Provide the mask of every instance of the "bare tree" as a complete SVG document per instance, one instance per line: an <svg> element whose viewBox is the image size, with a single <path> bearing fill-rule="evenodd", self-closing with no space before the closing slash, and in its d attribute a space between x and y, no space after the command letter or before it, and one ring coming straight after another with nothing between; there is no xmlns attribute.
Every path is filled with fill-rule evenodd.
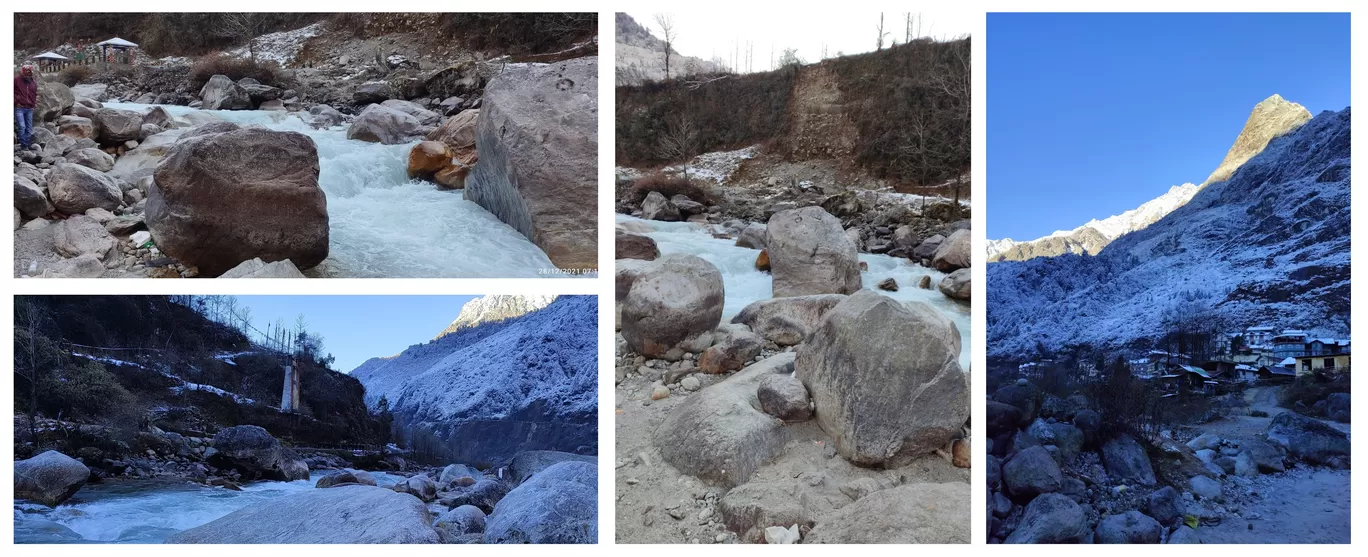
<svg viewBox="0 0 1368 557"><path fill-rule="evenodd" d="M802 64L805 62L797 55L797 49L793 48L784 48L779 59L779 67L797 66Z"/></svg>
<svg viewBox="0 0 1368 557"><path fill-rule="evenodd" d="M38 331L47 317L38 302L28 297L15 297L16 331L24 331L24 336L16 346L14 372L29 382L28 428L31 441L37 441L35 421L37 412L39 384L44 368L52 362L39 361L42 357L37 341Z"/></svg>
<svg viewBox="0 0 1368 557"><path fill-rule="evenodd" d="M665 79L668 81L670 77L670 70L673 45L677 37L672 15L664 13L656 13L655 20L662 32L664 45L664 61Z"/></svg>
<svg viewBox="0 0 1368 557"><path fill-rule="evenodd" d="M266 15L259 13L225 13L220 15L216 29L217 34L245 43L251 60L255 61L255 38L264 32L266 25Z"/></svg>
<svg viewBox="0 0 1368 557"><path fill-rule="evenodd" d="M675 160L682 161L685 181L689 180L688 165L689 161L695 156L698 149L698 132L693 120L684 114L674 114L666 119L664 132L659 136L657 146L657 155L666 160Z"/></svg>
<svg viewBox="0 0 1368 557"><path fill-rule="evenodd" d="M878 36L877 37L876 50L880 50L883 48L885 37L889 34L884 31L884 15L881 11L879 22L877 29Z"/></svg>

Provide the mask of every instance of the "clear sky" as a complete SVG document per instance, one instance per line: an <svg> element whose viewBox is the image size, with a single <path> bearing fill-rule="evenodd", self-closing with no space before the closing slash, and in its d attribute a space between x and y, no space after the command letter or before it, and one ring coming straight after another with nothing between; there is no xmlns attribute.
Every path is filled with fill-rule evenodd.
<svg viewBox="0 0 1368 557"><path fill-rule="evenodd" d="M751 42L753 55L751 67L755 72L770 70L771 50L776 61L784 47L798 48L798 56L808 63L820 60L823 44L831 57L837 53L854 54L876 50L880 12L815 9L799 4L789 4L782 8L750 13L743 9L720 16L713 10L670 11L678 35L674 49L684 55L710 60L715 55L728 62L738 41L744 51L747 40ZM921 37L951 38L972 33L977 17L970 9L957 12L913 12L922 17ZM884 31L900 43L904 42L905 12L884 12ZM628 11L629 15L657 37L664 37L652 12Z"/></svg>
<svg viewBox="0 0 1368 557"><path fill-rule="evenodd" d="M987 238L1033 239L1132 209L1184 182L1200 183L1217 167L1236 138L1254 105L1275 93L1306 107L1313 115L1350 105L1350 22L1348 14L989 14L987 33Z"/></svg>
<svg viewBox="0 0 1368 557"><path fill-rule="evenodd" d="M279 318L292 327L298 314L304 314L309 330L322 334L324 341L324 351L335 355L334 370L349 372L369 358L395 355L410 346L430 341L457 317L462 306L476 296L349 296L299 295L295 296L237 296L239 303L251 307L253 327L262 328Z"/></svg>

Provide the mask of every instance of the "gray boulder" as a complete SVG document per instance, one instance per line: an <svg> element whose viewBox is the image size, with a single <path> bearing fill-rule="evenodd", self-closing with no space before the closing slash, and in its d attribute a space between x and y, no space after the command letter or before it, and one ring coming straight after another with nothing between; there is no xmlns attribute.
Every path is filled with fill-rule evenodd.
<svg viewBox="0 0 1368 557"><path fill-rule="evenodd" d="M1189 481L1189 486L1194 494L1204 499L1214 500L1218 500L1222 498L1222 485L1220 481L1204 476L1194 476Z"/></svg>
<svg viewBox="0 0 1368 557"><path fill-rule="evenodd" d="M366 485L375 486L376 482L373 476L369 473L364 471L349 469L344 469L335 473L324 476L315 483L315 488L329 488L347 485Z"/></svg>
<svg viewBox="0 0 1368 557"><path fill-rule="evenodd" d="M450 536L458 536L468 534L482 534L485 530L487 517L485 513L476 507L468 505L463 505L450 510L438 517L434 524L436 528L443 530Z"/></svg>
<svg viewBox="0 0 1368 557"><path fill-rule="evenodd" d="M767 225L760 223L750 223L741 231L736 242L735 246L762 250L766 249L766 243Z"/></svg>
<svg viewBox="0 0 1368 557"><path fill-rule="evenodd" d="M1271 421L1267 431L1267 438L1269 442L1284 449L1292 456L1311 463L1326 465L1334 464L1350 454L1350 442L1346 434L1318 420L1289 411L1281 413Z"/></svg>
<svg viewBox="0 0 1368 557"><path fill-rule="evenodd" d="M660 252L655 241L650 237L618 230L615 234L615 259L634 259L650 261L660 257Z"/></svg>
<svg viewBox="0 0 1368 557"><path fill-rule="evenodd" d="M53 121L70 110L75 103L75 98L70 88L61 82L38 79L36 106L34 112L33 117L36 124L40 122Z"/></svg>
<svg viewBox="0 0 1368 557"><path fill-rule="evenodd" d="M1162 536L1163 529L1158 521L1138 511L1133 510L1122 514L1106 516L1099 521L1095 532L1094 543L1103 544L1158 544Z"/></svg>
<svg viewBox="0 0 1368 557"><path fill-rule="evenodd" d="M465 198L482 206L530 239L560 269L597 269L598 116L598 57L588 57L547 64L507 65L484 88L477 130L480 161L466 178Z"/></svg>
<svg viewBox="0 0 1368 557"><path fill-rule="evenodd" d="M55 507L75 494L86 482L90 475L90 470L79 461L59 452L49 450L29 459L14 461L14 498L33 501L51 507Z"/></svg>
<svg viewBox="0 0 1368 557"><path fill-rule="evenodd" d="M362 544L439 543L439 533L432 527L429 511L420 499L388 489L364 485L349 485L328 489L317 489L278 497L252 504L211 522L171 536L165 543L244 544Z"/></svg>
<svg viewBox="0 0 1368 557"><path fill-rule="evenodd" d="M820 294L850 294L860 289L862 283L856 246L844 233L840 221L818 206L782 211L771 217L767 226L765 245L770 261L774 297L802 296Z"/></svg>
<svg viewBox="0 0 1368 557"><path fill-rule="evenodd" d="M442 498L439 502L449 508L454 508L466 505L477 507L487 514L492 513L496 505L510 491L510 486L505 481L490 479L478 479L474 485L454 489L455 494Z"/></svg>
<svg viewBox="0 0 1368 557"><path fill-rule="evenodd" d="M267 263L258 258L245 261L222 274L217 278L306 278L289 259Z"/></svg>
<svg viewBox="0 0 1368 557"><path fill-rule="evenodd" d="M1278 473L1286 471L1282 451L1267 443L1254 439L1241 441L1241 453L1237 456L1237 470L1242 460L1255 472L1268 473ZM1236 472L1247 476L1252 474Z"/></svg>
<svg viewBox="0 0 1368 557"><path fill-rule="evenodd" d="M918 261L926 259L931 259L935 254L945 239L944 236L937 234L922 241L913 251L913 255L912 259Z"/></svg>
<svg viewBox="0 0 1368 557"><path fill-rule="evenodd" d="M415 103L408 101L396 99L391 99L380 102L382 106L403 112L415 118L424 126L435 126L442 122L442 115L424 108Z"/></svg>
<svg viewBox="0 0 1368 557"><path fill-rule="evenodd" d="M1166 486L1151 493L1147 501L1147 512L1162 525L1173 525L1186 514L1186 507L1179 493L1172 486Z"/></svg>
<svg viewBox="0 0 1368 557"><path fill-rule="evenodd" d="M815 512L806 504L802 495L809 486L794 480L782 481L750 482L729 490L718 503L717 510L727 528L738 533L741 541L747 543L759 543L764 540L764 530L772 526L798 524L801 528L810 529L815 523L814 518Z"/></svg>
<svg viewBox="0 0 1368 557"><path fill-rule="evenodd" d="M671 411L657 428L653 438L664 459L682 472L712 482L733 486L745 483L759 466L779 454L789 436L781 422L759 410L758 386L769 375L791 373L794 355L788 351L758 362L727 378L688 397Z"/></svg>
<svg viewBox="0 0 1368 557"><path fill-rule="evenodd" d="M200 108L204 110L243 110L253 108L249 92L226 76L222 75L214 75L202 88L199 95L202 104Z"/></svg>
<svg viewBox="0 0 1368 557"><path fill-rule="evenodd" d="M1063 477L1058 464L1044 447L1037 445L1021 451L1006 461L1002 468L1002 480L1008 492L1019 502L1026 502L1044 493L1058 492L1063 486Z"/></svg>
<svg viewBox="0 0 1368 557"><path fill-rule="evenodd" d="M364 104L379 103L397 96L393 88L388 82L380 81L372 81L357 86L353 93L353 102L357 104Z"/></svg>
<svg viewBox="0 0 1368 557"><path fill-rule="evenodd" d="M622 305L621 325L623 337L635 352L650 358L663 357L677 346L686 352L698 353L713 342L712 332L720 322L724 300L724 289L721 273L711 263L693 255L671 254L656 260L632 285Z"/></svg>
<svg viewBox="0 0 1368 557"><path fill-rule="evenodd" d="M487 520L484 539L486 543L557 543L561 544L576 543L592 544L598 541L597 495L598 491L598 466L587 462L570 461L552 465L508 493L495 507L494 511Z"/></svg>
<svg viewBox="0 0 1368 557"><path fill-rule="evenodd" d="M1156 479L1150 460L1143 446L1132 437L1126 434L1122 434L1104 443L1102 447L1102 457L1105 468L1108 474L1114 481L1124 483L1135 483L1143 485L1156 485Z"/></svg>
<svg viewBox="0 0 1368 557"><path fill-rule="evenodd" d="M93 255L102 260L114 249L117 242L100 223L86 215L75 215L57 223L53 231L54 247L58 253L66 257L77 257L87 254Z"/></svg>
<svg viewBox="0 0 1368 557"><path fill-rule="evenodd" d="M97 148L84 148L74 150L66 154L67 162L87 167L98 172L108 172L112 170L116 161L112 156Z"/></svg>
<svg viewBox="0 0 1368 557"><path fill-rule="evenodd" d="M594 455L583 455L558 451L539 450L521 452L514 456L508 467L508 478L516 485L522 484L535 475L553 465L563 462L572 461L592 463L596 464L599 459Z"/></svg>
<svg viewBox="0 0 1368 557"><path fill-rule="evenodd" d="M834 438L838 453L858 465L885 465L933 451L958 436L969 414L968 381L959 364L961 341L959 332L948 318L927 304L914 302L905 305L869 290L860 290L827 312L809 341L799 349L795 365L796 377L804 383L812 397L819 426Z"/></svg>
<svg viewBox="0 0 1368 557"><path fill-rule="evenodd" d="M68 214L79 214L96 207L112 211L118 208L123 200L121 188L111 177L103 173L81 165L66 163L58 163L47 177L48 193L52 203L59 210Z"/></svg>
<svg viewBox="0 0 1368 557"><path fill-rule="evenodd" d="M438 488L436 484L431 478L424 474L419 474L408 478L396 486L394 490L410 494L426 502L436 501Z"/></svg>
<svg viewBox="0 0 1368 557"><path fill-rule="evenodd" d="M59 133L78 140L85 138L94 139L98 137L98 131L94 123L93 119L76 115L64 115L59 118L57 122Z"/></svg>
<svg viewBox="0 0 1368 557"><path fill-rule="evenodd" d="M811 416L810 400L806 389L798 379L790 375L772 374L763 378L757 388L757 397L762 411L786 422L798 422L808 420Z"/></svg>
<svg viewBox="0 0 1368 557"><path fill-rule="evenodd" d="M340 125L345 122L346 116L336 109L328 105L322 104L318 104L309 108L308 113L311 115L308 121L311 127L319 129L325 128L329 128Z"/></svg>
<svg viewBox="0 0 1368 557"><path fill-rule="evenodd" d="M957 230L939 244L934 254L931 258L933 267L943 272L950 272L969 267L971 263L971 255L972 249L971 232L967 230Z"/></svg>
<svg viewBox="0 0 1368 557"><path fill-rule="evenodd" d="M1085 543L1090 533L1083 508L1066 496L1055 493L1048 493L1036 497L1026 506L1018 526L1003 542L1010 544L1044 544Z"/></svg>
<svg viewBox="0 0 1368 557"><path fill-rule="evenodd" d="M217 453L208 458L210 463L221 468L232 468L247 477L289 481L308 478L307 464L300 475L297 456L283 446L262 427L253 425L242 425L222 429L213 437L213 447Z"/></svg>
<svg viewBox="0 0 1368 557"><path fill-rule="evenodd" d="M176 127L175 120L165 108L161 106L153 106L147 113L143 114L141 121L141 125L153 125L164 130Z"/></svg>
<svg viewBox="0 0 1368 557"><path fill-rule="evenodd" d="M966 483L910 484L872 493L832 513L817 524L802 542L807 543L865 544L880 543L911 544L968 544L971 540L970 486Z"/></svg>
<svg viewBox="0 0 1368 557"><path fill-rule="evenodd" d="M972 274L969 268L961 268L948 274L939 282L938 287L941 293L951 298L959 300L969 301L971 297L971 284Z"/></svg>
<svg viewBox="0 0 1368 557"><path fill-rule="evenodd" d="M437 479L437 483L441 486L446 486L459 479L468 477L474 480L483 479L484 475L478 470L472 467L462 464L450 464L444 468Z"/></svg>
<svg viewBox="0 0 1368 557"><path fill-rule="evenodd" d="M99 142L104 145L119 145L131 140L139 140L144 115L136 111L110 108L105 107L98 110L95 119Z"/></svg>
<svg viewBox="0 0 1368 557"><path fill-rule="evenodd" d="M781 346L791 346L804 342L829 310L845 300L848 296L837 294L826 294L822 295L803 296L757 300L744 308L732 319L732 323L747 325L751 330L765 339Z"/></svg>
<svg viewBox="0 0 1368 557"><path fill-rule="evenodd" d="M102 102L108 99L107 93L108 89L108 85L103 83L96 83L88 84L82 83L71 87L71 91L76 99L86 99L97 102Z"/></svg>
<svg viewBox="0 0 1368 557"><path fill-rule="evenodd" d="M655 191L650 191L642 202L642 218L647 220L668 221L678 221L682 220L680 211L672 202L663 195Z"/></svg>
<svg viewBox="0 0 1368 557"><path fill-rule="evenodd" d="M202 276L218 276L245 261L257 258L270 262L288 259L299 269L310 269L324 260L328 255L329 222L325 196L318 184L319 160L314 141L301 133L246 128L203 135L176 144L156 168L154 184L149 188L145 221L159 249L187 265L198 266Z"/></svg>
<svg viewBox="0 0 1368 557"><path fill-rule="evenodd" d="M714 333L715 340L713 345L709 347L700 354L697 362L699 369L706 373L715 374L739 370L746 366L760 354L764 341L760 336L752 332L743 324L729 324L721 327Z"/></svg>
<svg viewBox="0 0 1368 557"><path fill-rule="evenodd" d="M1185 525L1180 525L1170 535L1167 542L1169 544L1198 544L1202 543L1198 534L1194 529Z"/></svg>
<svg viewBox="0 0 1368 557"><path fill-rule="evenodd" d="M419 120L404 112L377 104L367 106L357 117L347 130L347 139L386 144L399 144L411 142L422 136L425 132Z"/></svg>
<svg viewBox="0 0 1368 557"><path fill-rule="evenodd" d="M27 177L16 174L13 179L14 187L14 207L28 218L38 218L50 213L56 209L49 200L46 191L40 187L32 180Z"/></svg>

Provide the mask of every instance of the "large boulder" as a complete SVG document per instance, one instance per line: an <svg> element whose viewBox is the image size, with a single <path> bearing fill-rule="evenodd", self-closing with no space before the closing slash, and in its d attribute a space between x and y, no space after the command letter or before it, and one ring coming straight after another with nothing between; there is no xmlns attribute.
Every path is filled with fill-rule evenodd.
<svg viewBox="0 0 1368 557"><path fill-rule="evenodd" d="M453 155L449 147L438 141L421 141L410 150L407 166L407 176L411 179L421 179L430 180L438 173L452 164Z"/></svg>
<svg viewBox="0 0 1368 557"><path fill-rule="evenodd" d="M463 464L455 463L446 466L438 476L437 483L440 486L447 486L452 483L463 478L469 478L473 480L483 479L484 475L478 469Z"/></svg>
<svg viewBox="0 0 1368 557"><path fill-rule="evenodd" d="M13 178L14 188L14 207L27 217L32 218L37 218L48 214L55 210L53 205L48 198L46 191L28 177L17 174Z"/></svg>
<svg viewBox="0 0 1368 557"><path fill-rule="evenodd" d="M833 438L838 452L851 462L862 465L883 465L924 454L943 446L959 434L969 416L968 381L959 364L961 337L953 323L933 307L917 301L905 305L869 290L860 290L827 312L808 342L797 351L796 374L813 398L818 424Z"/></svg>
<svg viewBox="0 0 1368 557"><path fill-rule="evenodd" d="M712 332L720 321L723 309L724 291L721 273L709 262L693 255L673 254L658 259L634 282L623 303L621 325L623 337L635 352L650 358L663 357L676 346L686 352L698 353L712 343Z"/></svg>
<svg viewBox="0 0 1368 557"><path fill-rule="evenodd" d="M712 482L717 482L730 487L746 483L758 467L780 453L788 438L788 433L781 422L761 411L757 393L759 384L771 374L791 374L794 356L792 352L785 352L761 361L688 397L671 411L654 432L654 441L666 461L682 472Z"/></svg>
<svg viewBox="0 0 1368 557"><path fill-rule="evenodd" d="M143 114L141 124L146 125L150 124L162 129L170 129L177 126L175 120L167 110L162 106L153 106L147 113Z"/></svg>
<svg viewBox="0 0 1368 557"><path fill-rule="evenodd" d="M306 278L290 260L285 260L266 263L259 258L253 258L238 265L218 276L218 278Z"/></svg>
<svg viewBox="0 0 1368 557"><path fill-rule="evenodd" d="M442 115L424 108L415 103L409 101L396 99L390 99L379 103L383 106L403 112L415 118L424 126L435 126L442 121Z"/></svg>
<svg viewBox="0 0 1368 557"><path fill-rule="evenodd" d="M765 377L757 387L757 396L762 410L766 413L786 422L798 422L808 420L811 416L811 409L810 398L802 382L793 376L780 374L772 374Z"/></svg>
<svg viewBox="0 0 1368 557"><path fill-rule="evenodd" d="M108 174L131 184L150 177L154 174L157 165L177 142L183 137L195 135L206 128L216 128L220 126L230 126L237 130L237 125L224 122L190 130L180 129L167 130L142 139L137 148L126 151L124 155L116 159L113 169Z"/></svg>
<svg viewBox="0 0 1368 557"><path fill-rule="evenodd" d="M1157 520L1135 510L1121 514L1108 516L1099 520L1094 537L1094 543L1103 544L1159 544L1164 529Z"/></svg>
<svg viewBox="0 0 1368 557"><path fill-rule="evenodd" d="M231 426L220 431L213 437L213 447L216 452L210 459L210 463L222 468L231 468L250 478L261 478L285 481L307 479L309 474L307 464L299 470L300 461L293 451L284 447L262 427L253 425Z"/></svg>
<svg viewBox="0 0 1368 557"><path fill-rule="evenodd" d="M994 400L989 400L986 404L986 418L987 430L989 437L994 438L1015 432L1020 424L1021 410L1012 405Z"/></svg>
<svg viewBox="0 0 1368 557"><path fill-rule="evenodd" d="M89 216L83 215L75 215L58 223L54 228L53 234L54 248L60 254L66 257L77 257L87 254L91 254L102 260L113 250L117 242L109 233L104 226Z"/></svg>
<svg viewBox="0 0 1368 557"><path fill-rule="evenodd" d="M346 138L351 139L384 144L398 144L407 143L421 136L424 131L419 120L404 112L377 104L368 106L357 116L348 129Z"/></svg>
<svg viewBox="0 0 1368 557"><path fill-rule="evenodd" d="M1003 542L1010 544L1042 544L1085 543L1089 534L1085 511L1074 501L1067 496L1056 493L1047 493L1035 498L1026 506L1018 526Z"/></svg>
<svg viewBox="0 0 1368 557"><path fill-rule="evenodd" d="M64 115L59 118L57 122L59 133L78 140L86 138L95 139L98 137L98 131L92 118L88 118L75 115Z"/></svg>
<svg viewBox="0 0 1368 557"><path fill-rule="evenodd" d="M839 294L817 295L758 300L748 305L732 319L732 323L747 325L751 330L765 339L781 346L791 346L804 342L828 311L845 300L847 296Z"/></svg>
<svg viewBox="0 0 1368 557"><path fill-rule="evenodd" d="M466 110L445 120L436 128L427 134L425 139L429 141L436 141L446 144L455 154L464 155L475 151L480 110Z"/></svg>
<svg viewBox="0 0 1368 557"><path fill-rule="evenodd" d="M131 140L138 140L141 132L143 114L138 111L109 108L100 108L96 113L95 123L98 130L98 141L104 145L119 145Z"/></svg>
<svg viewBox="0 0 1368 557"><path fill-rule="evenodd" d="M90 470L79 461L59 452L49 450L29 459L14 461L14 498L30 500L51 507L55 507L75 494L86 482L90 475Z"/></svg>
<svg viewBox="0 0 1368 557"><path fill-rule="evenodd" d="M766 243L767 226L762 223L749 223L739 234L735 246L762 250L766 249Z"/></svg>
<svg viewBox="0 0 1368 557"><path fill-rule="evenodd" d="M967 544L971 542L971 508L969 483L922 483L905 485L875 492L845 506L826 517L813 528L802 542L807 543L867 544L880 543L911 544Z"/></svg>
<svg viewBox="0 0 1368 557"><path fill-rule="evenodd" d="M769 256L775 297L799 296L821 294L850 294L860 289L862 283L856 246L844 233L840 221L818 206L777 212L769 221L766 231L766 251Z"/></svg>
<svg viewBox="0 0 1368 557"><path fill-rule="evenodd" d="M35 122L54 121L63 114L67 113L75 103L75 98L70 88L64 84L59 82L39 79L37 90L36 105L33 116Z"/></svg>
<svg viewBox="0 0 1368 557"><path fill-rule="evenodd" d="M318 184L319 160L314 142L304 134L247 127L222 133L203 135L176 144L156 168L154 184L149 188L145 220L159 249L189 266L198 266L202 276L217 276L243 262L257 257L269 262L290 259L298 269L310 269L324 260L328 255L329 222L325 196Z"/></svg>
<svg viewBox="0 0 1368 557"><path fill-rule="evenodd" d="M87 167L100 172L106 173L113 169L115 163L115 159L107 153L97 148L83 148L74 150L66 154L67 162Z"/></svg>
<svg viewBox="0 0 1368 557"><path fill-rule="evenodd" d="M515 485L522 484L535 475L558 463L570 461L597 463L598 457L591 455L583 455L558 451L539 450L521 452L514 456L508 467L509 480Z"/></svg>
<svg viewBox="0 0 1368 557"><path fill-rule="evenodd" d="M948 274L939 282L938 287L941 293L951 298L959 300L968 301L971 299L971 290L972 274L970 269L966 268L961 268Z"/></svg>
<svg viewBox="0 0 1368 557"><path fill-rule="evenodd" d="M340 125L345 122L347 116L331 106L323 104L318 104L309 108L308 112L310 115L308 122L312 128L329 128Z"/></svg>
<svg viewBox="0 0 1368 557"><path fill-rule="evenodd" d="M199 94L201 104L200 108L204 110L243 110L252 108L252 102L249 92L226 76L222 75L215 75L205 83Z"/></svg>
<svg viewBox="0 0 1368 557"><path fill-rule="evenodd" d="M434 501L437 497L438 486L434 480L426 475L422 474L418 474L408 478L404 481L395 486L394 490L413 495L426 502Z"/></svg>
<svg viewBox="0 0 1368 557"><path fill-rule="evenodd" d="M913 249L912 259L915 261L929 260L935 255L939 248L946 238L939 234L923 240L917 247Z"/></svg>
<svg viewBox="0 0 1368 557"><path fill-rule="evenodd" d="M121 189L114 179L102 172L80 165L68 163L58 163L47 176L48 193L52 203L58 210L68 214L80 214L92 208L100 208L112 211L116 209L122 204L123 198Z"/></svg>
<svg viewBox="0 0 1368 557"><path fill-rule="evenodd" d="M201 526L178 533L167 539L166 543L243 544L362 544L439 543L439 534L432 526L429 512L423 502L412 496L384 488L365 485L349 485L326 489L318 489L286 495L254 503Z"/></svg>
<svg viewBox="0 0 1368 557"><path fill-rule="evenodd" d="M714 344L700 354L698 360L698 368L705 373L716 374L739 370L749 364L760 354L764 340L744 325L736 324L728 324L718 329L714 334Z"/></svg>
<svg viewBox="0 0 1368 557"><path fill-rule="evenodd" d="M962 229L954 232L938 245L934 254L931 258L933 267L943 272L950 272L970 267L971 263L972 242L970 230Z"/></svg>
<svg viewBox="0 0 1368 557"><path fill-rule="evenodd" d="M466 178L465 197L482 206L540 247L554 264L561 269L598 269L597 229L598 89L598 57L588 57L549 64L507 65L485 87L476 135L480 161Z"/></svg>
<svg viewBox="0 0 1368 557"><path fill-rule="evenodd" d="M88 84L82 83L71 87L72 94L78 99L87 99L93 101L102 102L108 99L108 85L103 83L94 83Z"/></svg>
<svg viewBox="0 0 1368 557"><path fill-rule="evenodd" d="M554 543L558 544L579 543L592 544L598 541L597 499L598 491L598 468L596 463L569 461L555 464L545 469L511 491L496 505L493 512L486 522L484 542L488 543L533 544Z"/></svg>
<svg viewBox="0 0 1368 557"><path fill-rule="evenodd" d="M1143 485L1156 485L1156 479L1151 462L1144 447L1130 435L1122 434L1102 444L1102 458L1106 471L1113 481L1121 483L1137 483Z"/></svg>
<svg viewBox="0 0 1368 557"><path fill-rule="evenodd" d="M802 495L810 487L795 480L780 481L750 482L729 490L718 503L717 510L727 528L738 533L740 540L746 543L758 543L764 539L764 529L778 525L796 525L809 530L815 523L813 516L817 513L808 506L808 498Z"/></svg>
<svg viewBox="0 0 1368 557"><path fill-rule="evenodd" d="M1350 454L1350 442L1347 435L1321 421L1288 411L1281 413L1271 421L1267 431L1267 438L1269 442L1284 449L1292 456L1311 463L1326 465L1337 464Z"/></svg>
<svg viewBox="0 0 1368 557"><path fill-rule="evenodd" d="M1241 441L1240 447L1241 451L1237 459L1237 469L1242 462L1254 472L1265 473L1280 473L1286 470L1282 452L1277 448L1265 442L1253 439ZM1241 475L1252 475L1254 474L1241 473Z"/></svg>
<svg viewBox="0 0 1368 557"><path fill-rule="evenodd" d="M655 260L660 256L660 252L654 239L644 235L630 233L619 230L615 234L615 259L624 259Z"/></svg>
<svg viewBox="0 0 1368 557"><path fill-rule="evenodd" d="M1182 498L1176 489L1171 486L1166 486L1151 493L1147 501L1146 511L1161 524L1168 526L1173 525L1186 514L1186 507Z"/></svg>
<svg viewBox="0 0 1368 557"><path fill-rule="evenodd" d="M353 93L353 102L359 105L364 104L379 103L397 96L393 88L388 82L382 81L373 81L364 83L356 87Z"/></svg>
<svg viewBox="0 0 1368 557"><path fill-rule="evenodd" d="M439 502L449 508L453 508L467 505L476 507L487 514L492 513L497 503L510 491L510 485L501 480L483 478L477 480L475 484L468 486L458 486L454 488L449 485L447 489L452 489L456 492L449 496L443 497Z"/></svg>
<svg viewBox="0 0 1368 557"><path fill-rule="evenodd" d="M668 199L662 194L656 191L650 191L642 202L642 218L647 220L668 221L672 222L682 220L682 216L678 208Z"/></svg>
<svg viewBox="0 0 1368 557"><path fill-rule="evenodd" d="M315 488L329 488L347 485L368 485L373 486L377 485L373 476L368 472L350 469L344 469L332 474L326 475L315 482Z"/></svg>
<svg viewBox="0 0 1368 557"><path fill-rule="evenodd" d="M1063 485L1063 477L1059 466L1043 446L1035 445L1019 452L1004 463L1002 469L1002 480L1011 496L1019 502L1027 502L1041 494L1060 491Z"/></svg>
<svg viewBox="0 0 1368 557"><path fill-rule="evenodd" d="M476 507L468 505L463 505L450 510L438 517L434 524L436 528L443 530L450 536L459 536L469 534L482 534L485 530L487 518L485 513Z"/></svg>

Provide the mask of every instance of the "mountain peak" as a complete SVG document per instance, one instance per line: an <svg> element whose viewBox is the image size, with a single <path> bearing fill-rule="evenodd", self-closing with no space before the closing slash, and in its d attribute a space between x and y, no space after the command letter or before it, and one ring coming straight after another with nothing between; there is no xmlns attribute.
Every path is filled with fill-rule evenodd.
<svg viewBox="0 0 1368 557"><path fill-rule="evenodd" d="M486 295L467 302L462 308L457 318L435 338L440 338L457 331L484 323L501 321L526 314L545 307L557 298L553 295L532 296L512 295Z"/></svg>
<svg viewBox="0 0 1368 557"><path fill-rule="evenodd" d="M1242 130L1220 165L1207 179L1203 185L1227 180L1248 160L1261 152L1271 140L1298 128L1313 117L1309 111L1299 104L1287 100L1276 93L1255 105Z"/></svg>

